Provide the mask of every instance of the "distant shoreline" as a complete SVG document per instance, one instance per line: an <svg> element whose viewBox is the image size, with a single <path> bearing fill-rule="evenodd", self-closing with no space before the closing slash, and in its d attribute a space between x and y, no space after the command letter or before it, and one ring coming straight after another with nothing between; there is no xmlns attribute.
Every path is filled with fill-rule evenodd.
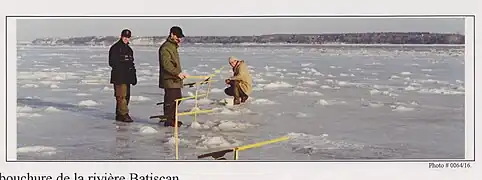
<svg viewBox="0 0 482 180"><path fill-rule="evenodd" d="M227 46L234 45L252 46L267 45L271 46L276 45L294 45L298 46L302 45L319 46L336 46L342 44L344 47L347 44L353 45L357 44L365 46L381 45L385 46L392 45L396 46L409 44L426 45L440 44L461 45L465 44L465 36L460 34L420 32L375 32L371 33L346 33L324 34L280 34L253 36L189 36L184 39L183 44L202 45L208 45L206 44ZM92 45L109 46L119 40L119 36L85 36L81 37L38 38L27 44L38 45ZM164 36L147 36L143 37L131 37L131 45L145 45L158 46L167 38Z"/></svg>
<svg viewBox="0 0 482 180"><path fill-rule="evenodd" d="M288 44L272 44L268 43L262 44L226 44L204 43L197 43L195 44L191 43L182 44L182 47L275 47L286 48L293 47L316 48L436 48L465 48L465 44L294 44L296 43ZM90 47L97 48L109 47L109 45L104 46L102 45L57 45L39 44L35 44L17 43L17 45L25 47ZM161 44L149 45L140 45L132 44L131 47L153 47L158 48Z"/></svg>

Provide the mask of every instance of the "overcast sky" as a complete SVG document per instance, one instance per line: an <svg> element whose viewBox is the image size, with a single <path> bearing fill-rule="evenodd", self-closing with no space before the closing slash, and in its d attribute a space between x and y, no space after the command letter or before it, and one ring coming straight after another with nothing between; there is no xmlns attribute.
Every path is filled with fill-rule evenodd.
<svg viewBox="0 0 482 180"><path fill-rule="evenodd" d="M162 36L167 35L170 27L174 25L182 26L185 36L204 36L255 35L285 33L330 33L353 32L397 31L414 31L435 32L464 33L465 29L465 24L464 19L416 18L367 18L363 19L357 18L330 18L308 19L297 18L289 19L178 19L157 19L52 19L21 19L17 20L17 40L22 41L45 37L88 36L118 36L123 28L128 28L132 30L133 36Z"/></svg>

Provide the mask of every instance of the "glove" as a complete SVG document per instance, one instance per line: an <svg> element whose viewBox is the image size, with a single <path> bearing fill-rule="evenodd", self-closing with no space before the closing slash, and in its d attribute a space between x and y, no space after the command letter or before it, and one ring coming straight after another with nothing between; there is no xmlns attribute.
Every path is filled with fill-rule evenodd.
<svg viewBox="0 0 482 180"><path fill-rule="evenodd" d="M136 69L134 68L132 68L131 71L132 74L131 75L133 79L132 85L135 86L137 84L137 80Z"/></svg>

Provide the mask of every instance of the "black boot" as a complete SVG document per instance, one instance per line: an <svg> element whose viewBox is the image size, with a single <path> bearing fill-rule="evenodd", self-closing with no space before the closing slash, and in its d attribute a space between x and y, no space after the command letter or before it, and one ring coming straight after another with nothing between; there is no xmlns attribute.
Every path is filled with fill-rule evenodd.
<svg viewBox="0 0 482 180"><path fill-rule="evenodd" d="M174 127L175 125L175 121L165 121L164 124L165 127ZM182 126L184 124L180 121L178 121L178 127Z"/></svg>
<svg viewBox="0 0 482 180"><path fill-rule="evenodd" d="M127 122L133 122L133 120L130 116L129 114L126 114L124 119L126 123Z"/></svg>
<svg viewBox="0 0 482 180"><path fill-rule="evenodd" d="M239 105L241 102L241 98L235 97L234 97L233 101L233 105Z"/></svg>
<svg viewBox="0 0 482 180"><path fill-rule="evenodd" d="M117 121L122 121L122 115L118 114L116 114L115 119Z"/></svg>
<svg viewBox="0 0 482 180"><path fill-rule="evenodd" d="M116 117L116 121L125 122L133 122L132 118L127 114L125 115L121 115L117 114Z"/></svg>
<svg viewBox="0 0 482 180"><path fill-rule="evenodd" d="M244 96L242 97L241 98L241 103L245 103L246 101L249 97L248 96Z"/></svg>

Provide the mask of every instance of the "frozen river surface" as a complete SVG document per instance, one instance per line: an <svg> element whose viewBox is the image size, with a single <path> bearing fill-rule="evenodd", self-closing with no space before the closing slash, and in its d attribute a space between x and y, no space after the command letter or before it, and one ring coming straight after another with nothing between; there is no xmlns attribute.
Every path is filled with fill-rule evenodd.
<svg viewBox="0 0 482 180"><path fill-rule="evenodd" d="M225 98L223 80L231 75L229 67L217 76L210 97L202 102L202 108L215 108L215 113L198 116L198 121L193 123L191 116L180 117L187 126L180 129L180 159L195 160L197 155L215 150L262 141L288 135L290 140L241 152L239 158L243 160L323 160L346 159L425 159L464 158L465 153L464 126L464 48L433 47L413 48L379 47L375 48L337 47L321 48L289 47L180 47L181 62L185 71L192 75L206 75L227 64L227 58L234 55L247 61L254 80L253 97L239 109L210 105L211 101ZM113 120L115 103L112 86L109 82L110 72L107 62L108 47L47 47L19 46L17 53L17 147L18 160L161 160L174 159L174 148L173 129L157 125L149 116L162 113L162 107L154 104L163 100L163 91L157 87L158 77L157 47L134 47L139 83L132 88L130 110L135 122L127 125L120 125ZM183 110L193 108L193 101L186 101L179 107ZM183 95L194 94L194 89L184 88Z"/></svg>

